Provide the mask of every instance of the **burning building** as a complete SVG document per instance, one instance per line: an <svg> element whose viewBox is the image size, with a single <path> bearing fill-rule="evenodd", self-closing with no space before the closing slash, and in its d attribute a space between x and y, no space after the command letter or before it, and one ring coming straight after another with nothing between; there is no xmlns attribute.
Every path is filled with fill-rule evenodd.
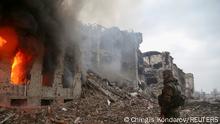
<svg viewBox="0 0 220 124"><path fill-rule="evenodd" d="M0 99L1 97L0 105L11 105L15 106L30 105L46 105L50 104L54 101L59 101L61 102L70 100L80 95L81 85L81 79L80 66L78 61L76 58L77 45L75 41L69 37L66 29L67 23L63 15L65 10L60 9L66 2L49 0L46 1L42 0L1 0L0 3ZM68 43L68 49L73 53L69 56L69 51L66 50L67 46ZM71 16L72 21L74 21L74 16ZM65 15L65 17L71 18L70 17Z"/></svg>
<svg viewBox="0 0 220 124"><path fill-rule="evenodd" d="M0 105L24 106L27 105L48 105L54 102L63 102L71 100L77 97L81 94L82 74L88 70L92 70L104 77L110 80L116 81L120 84L132 86L132 87L137 86L138 75L137 68L137 52L142 39L141 33L137 33L119 30L118 28L112 28L108 29L101 26L92 26L79 24L76 18L79 7L80 1L74 0L72 4L70 1L56 0L1 0L0 3L0 99L1 97Z"/></svg>
<svg viewBox="0 0 220 124"><path fill-rule="evenodd" d="M185 74L172 63L172 58L166 53L143 53L144 57L142 60L142 54L139 50L139 46L142 41L142 34L131 31L122 31L116 27L106 28L99 25L83 25L78 22L76 18L79 7L80 1L76 0L72 3L70 1L56 0L1 0L0 3L0 100L0 105L24 106L27 105L49 105L54 102L62 102L69 101L80 96L82 81L86 75L87 70L91 70L104 78L116 83L118 87L128 87L137 88L139 79L142 79L149 84L159 83L161 78L154 78L160 76L158 73L150 73L161 69L172 68L175 73L180 81L185 87L185 78L180 75ZM187 82L192 82L191 76L187 76ZM142 69L137 63L142 61ZM192 91L189 86L188 95Z"/></svg>

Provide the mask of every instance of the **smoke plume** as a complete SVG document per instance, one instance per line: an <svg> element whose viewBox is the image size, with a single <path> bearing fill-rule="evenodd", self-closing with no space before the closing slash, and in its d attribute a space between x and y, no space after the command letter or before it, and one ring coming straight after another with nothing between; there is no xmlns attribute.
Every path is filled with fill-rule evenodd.
<svg viewBox="0 0 220 124"><path fill-rule="evenodd" d="M53 74L59 63L59 59L60 55L65 54L65 59L69 59L73 61L77 61L73 57L77 54L79 54L79 50L77 49L78 41L76 27L77 29L77 19L78 13L83 3L79 0L0 0L0 28L5 27L11 27L15 29L18 36L18 46L13 50L14 54L19 50L21 50L36 57L43 53L43 67L42 74ZM73 67L69 68L70 64L65 62L65 73L67 76L73 75ZM71 55L66 53L70 53L68 52L73 52ZM65 79L70 79L69 76ZM70 51L66 52L66 49Z"/></svg>
<svg viewBox="0 0 220 124"><path fill-rule="evenodd" d="M132 16L138 7L143 4L144 0L84 0L84 4L82 9L80 12L79 18L82 22L87 23L94 23L105 26L105 27L120 26L120 27L125 24L123 23L130 22L132 17ZM128 26L125 28L134 28Z"/></svg>

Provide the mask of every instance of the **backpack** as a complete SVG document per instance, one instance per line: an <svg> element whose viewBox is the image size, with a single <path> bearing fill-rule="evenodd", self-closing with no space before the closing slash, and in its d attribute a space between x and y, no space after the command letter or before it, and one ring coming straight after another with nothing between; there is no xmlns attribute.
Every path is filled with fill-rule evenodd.
<svg viewBox="0 0 220 124"><path fill-rule="evenodd" d="M171 82L167 84L165 85L167 85L172 88L172 89L174 93L174 94L171 99L171 104L168 104L170 105L166 107L171 108L179 108L177 107L182 106L186 103L185 102L186 97L181 93L181 89L178 83L176 82L178 81L175 81ZM164 104L163 99L163 93L159 95L158 98L158 102L160 106L162 106L163 102Z"/></svg>
<svg viewBox="0 0 220 124"><path fill-rule="evenodd" d="M172 98L172 102L171 106L175 108L181 106L183 106L185 103L185 98L186 100L185 94L184 96L181 92L181 89L178 83L177 82L173 82L169 84L173 89L174 91L174 96Z"/></svg>

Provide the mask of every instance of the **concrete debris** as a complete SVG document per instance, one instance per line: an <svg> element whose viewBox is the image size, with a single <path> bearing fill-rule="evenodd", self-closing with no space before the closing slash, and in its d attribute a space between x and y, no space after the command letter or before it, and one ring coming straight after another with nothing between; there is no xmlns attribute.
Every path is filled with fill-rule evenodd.
<svg viewBox="0 0 220 124"><path fill-rule="evenodd" d="M218 122L220 122L220 101L218 104L214 104L207 102L200 102L202 101L198 102L194 101L192 102L191 102L185 105L181 112L182 117L218 117Z"/></svg>
<svg viewBox="0 0 220 124"><path fill-rule="evenodd" d="M126 91L121 89L115 85L108 85L110 84L114 84L106 79L101 78L100 76L91 71L88 71L87 80L86 84L91 88L96 88L94 89L98 90L107 96L108 96L111 101L117 101L119 99L129 99L129 93Z"/></svg>
<svg viewBox="0 0 220 124"><path fill-rule="evenodd" d="M4 123L15 115L16 114L10 114L10 115L0 122L0 124L4 124Z"/></svg>
<svg viewBox="0 0 220 124"><path fill-rule="evenodd" d="M111 103L110 100L107 100L108 107L109 106L110 106Z"/></svg>
<svg viewBox="0 0 220 124"><path fill-rule="evenodd" d="M153 109L153 105L149 103L147 109Z"/></svg>
<svg viewBox="0 0 220 124"><path fill-rule="evenodd" d="M0 109L0 122L3 122L5 124L121 124L125 123L124 120L125 117L144 117L142 118L151 117L159 117L160 109L158 105L157 100L147 96L144 94L137 91L135 93L138 95L131 96L129 90L121 89L115 86L111 86L104 83L102 78L97 75L93 73L94 74L88 74L88 79L84 85L83 85L81 97L79 99L67 102L64 104L54 104L48 107L44 106L36 108L29 107L16 109L16 108ZM182 108L181 117L200 116L220 116L220 106L215 104L199 102L191 102ZM192 109L197 107L199 105L198 109Z"/></svg>
<svg viewBox="0 0 220 124"><path fill-rule="evenodd" d="M138 93L136 92L134 92L129 94L133 97L134 97L138 95Z"/></svg>
<svg viewBox="0 0 220 124"><path fill-rule="evenodd" d="M15 114L13 118L9 118L5 124L12 124L10 123L17 124L49 124L79 124L83 123L88 124L94 123L96 124L100 124L111 123L120 124L124 123L124 117L129 116L135 116L139 117L139 116L143 117L152 116L152 112L155 116L159 115L159 109L152 109L152 105L154 108L158 108L158 105L154 103L149 100L142 94L136 91L135 94L138 94L134 96L129 95L129 90L121 89L116 86L105 83L107 80L100 77L94 73L88 73L87 80L83 87L82 93L81 97L77 100L70 101L64 104L53 104L50 106L42 106L38 108L33 108L29 107L16 109L17 108L4 109L0 109L0 121L1 121L8 117L7 115ZM107 82L111 83L110 81Z"/></svg>
<svg viewBox="0 0 220 124"><path fill-rule="evenodd" d="M62 111L67 111L67 109L66 108L62 108Z"/></svg>
<svg viewBox="0 0 220 124"><path fill-rule="evenodd" d="M80 117L77 117L74 122L74 124L76 124L80 122Z"/></svg>
<svg viewBox="0 0 220 124"><path fill-rule="evenodd" d="M107 90L103 88L99 85L93 80L92 79L88 79L88 82L87 82L89 86L93 87L100 91L101 92L105 95L109 97L110 100L115 102L116 101L118 100L116 99L120 99L112 93Z"/></svg>

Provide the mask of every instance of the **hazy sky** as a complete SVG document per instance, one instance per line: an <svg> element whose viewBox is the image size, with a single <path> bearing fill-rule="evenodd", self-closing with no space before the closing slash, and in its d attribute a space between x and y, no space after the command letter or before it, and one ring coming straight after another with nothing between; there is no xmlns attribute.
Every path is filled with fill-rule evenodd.
<svg viewBox="0 0 220 124"><path fill-rule="evenodd" d="M88 0L81 12L80 17L81 20L86 23L95 23L103 25L107 27L116 26L120 27L122 29L133 29L134 31L143 33L143 42L140 47L142 52L149 51L169 51L174 58L174 63L175 63L186 72L190 72L194 74L195 82L195 90L211 91L213 88L217 88L220 92L220 84L219 80L220 76L220 8L220 0Z"/></svg>

